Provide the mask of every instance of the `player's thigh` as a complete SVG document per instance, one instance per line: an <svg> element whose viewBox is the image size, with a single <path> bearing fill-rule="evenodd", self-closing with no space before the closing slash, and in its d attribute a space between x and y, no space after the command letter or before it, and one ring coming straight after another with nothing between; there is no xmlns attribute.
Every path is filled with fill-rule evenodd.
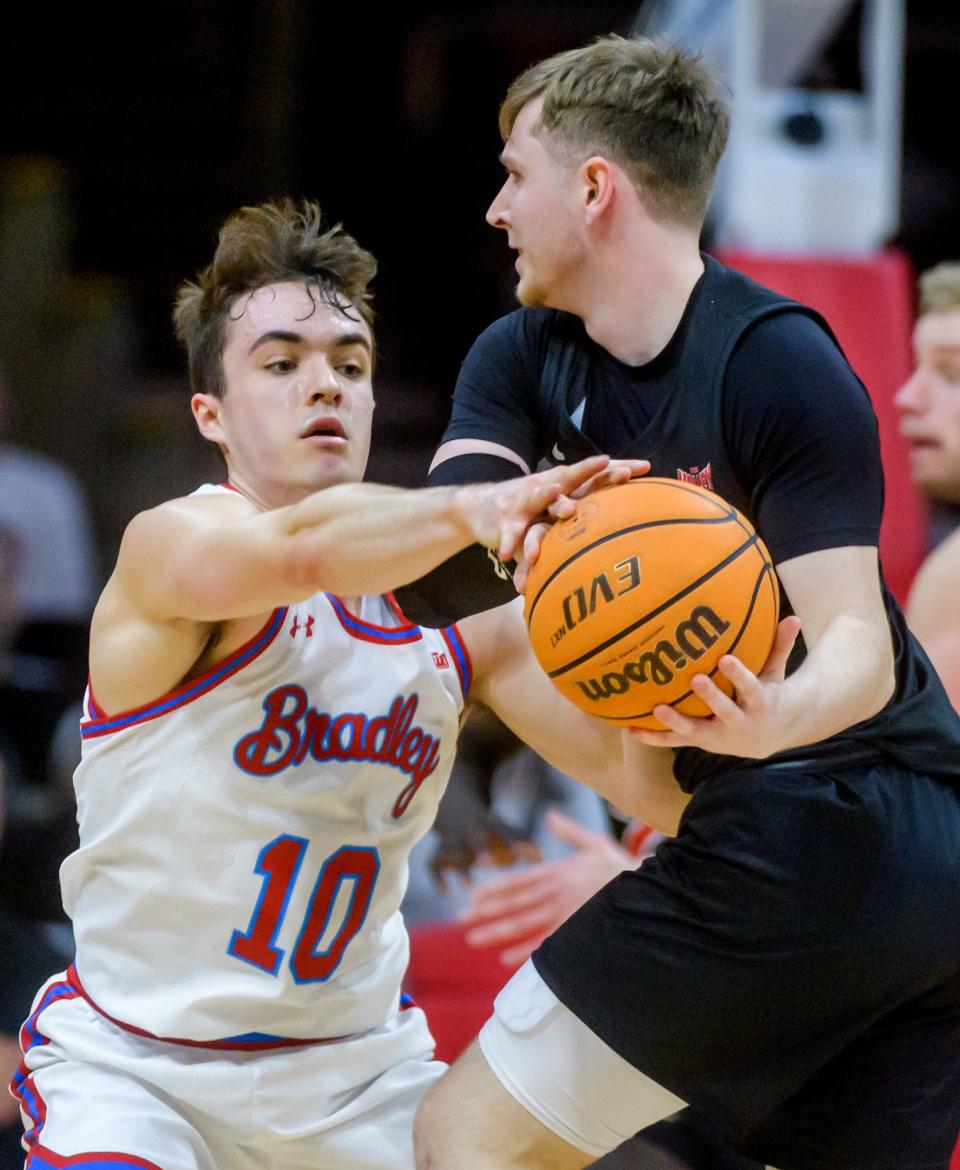
<svg viewBox="0 0 960 1170"><path fill-rule="evenodd" d="M417 1170L510 1170L515 1166L530 1170L580 1170L594 1162L594 1156L576 1148L556 1135L510 1095L490 1068L478 1045L474 1043L429 1091L420 1106L413 1126Z"/></svg>
<svg viewBox="0 0 960 1170"><path fill-rule="evenodd" d="M31 1170L59 1170L65 1159L81 1163L85 1154L117 1167L141 1170L221 1170L224 1151L217 1150L173 1105L140 1081L115 1072L73 1060L59 1060L18 1078L16 1087L25 1129L24 1145L29 1154ZM249 1170L231 1157L231 1170Z"/></svg>
<svg viewBox="0 0 960 1170"><path fill-rule="evenodd" d="M414 1170L413 1133L414 1115L424 1095L447 1068L442 1062L419 1057L398 1062L355 1091L341 1094L341 1106L327 1111L321 1120L316 1109L306 1108L302 1124L311 1126L313 1133L297 1142L284 1141L276 1147L275 1170Z"/></svg>

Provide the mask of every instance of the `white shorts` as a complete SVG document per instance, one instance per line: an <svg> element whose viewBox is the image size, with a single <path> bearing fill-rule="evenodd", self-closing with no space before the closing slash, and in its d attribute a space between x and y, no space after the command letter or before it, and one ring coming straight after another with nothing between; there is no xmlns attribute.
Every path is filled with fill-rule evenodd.
<svg viewBox="0 0 960 1170"><path fill-rule="evenodd" d="M575 1147L599 1158L644 1128L682 1109L686 1103L629 1064L585 1025L549 990L530 960L526 961L496 997L493 1014L480 1030L479 1045L489 1066L510 1094L546 1127Z"/></svg>
<svg viewBox="0 0 960 1170"><path fill-rule="evenodd" d="M407 1008L379 1028L347 1040L258 1052L207 1050L142 1038L118 1027L99 1014L63 975L45 984L20 1035L25 1056L11 1087L21 1103L29 1170L119 1170L131 1166L146 1170L413 1170L412 1121L419 1099L447 1066L431 1059L434 1045L422 1010Z"/></svg>

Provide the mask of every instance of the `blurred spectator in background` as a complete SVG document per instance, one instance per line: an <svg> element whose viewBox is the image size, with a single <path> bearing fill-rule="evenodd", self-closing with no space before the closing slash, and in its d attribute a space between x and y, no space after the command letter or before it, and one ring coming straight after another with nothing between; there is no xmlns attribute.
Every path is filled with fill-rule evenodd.
<svg viewBox="0 0 960 1170"><path fill-rule="evenodd" d="M49 763L58 725L84 692L87 628L94 598L96 559L90 511L78 481L61 462L8 441L14 400L12 386L0 370L0 548L4 587L0 611L3 653L0 657L0 742L7 765L7 833L0 855L0 905L15 913L52 922L62 920L57 873L60 860L71 847L74 831L71 796L50 781ZM75 720L72 731L79 746L79 731Z"/></svg>
<svg viewBox="0 0 960 1170"><path fill-rule="evenodd" d="M11 562L12 602L17 612L17 626L3 670L3 727L14 740L27 770L37 777L44 771L46 754L58 716L68 701L83 694L85 633L93 605L96 570L91 518L85 497L75 476L56 460L8 442L12 390L0 370L0 526Z"/></svg>
<svg viewBox="0 0 960 1170"><path fill-rule="evenodd" d="M908 622L932 660L955 707L960 707L960 531L956 527L960 511L960 262L942 262L919 277L919 314L914 333L915 371L895 397L901 416L901 431L910 443L913 478L935 507L931 538L936 546L919 569L913 584L906 609Z"/></svg>
<svg viewBox="0 0 960 1170"><path fill-rule="evenodd" d="M592 832L603 833L607 825L606 803L596 794L549 765L524 744L486 707L475 702L459 738L456 761L432 831L415 846L410 863L410 881L402 910L409 923L446 921L465 910L477 881L485 888L485 877L505 868L511 874L519 871L508 868L518 861L553 860L572 851L568 845L554 835L544 818L551 808Z"/></svg>

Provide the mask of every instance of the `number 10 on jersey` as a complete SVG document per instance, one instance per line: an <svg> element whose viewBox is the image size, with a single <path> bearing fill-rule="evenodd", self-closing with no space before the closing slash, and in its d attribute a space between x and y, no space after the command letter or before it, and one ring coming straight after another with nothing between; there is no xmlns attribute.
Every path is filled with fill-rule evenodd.
<svg viewBox="0 0 960 1170"><path fill-rule="evenodd" d="M326 859L320 869L306 913L290 957L290 969L297 983L325 981L332 975L342 959L346 948L363 925L379 871L379 853L372 847L342 846ZM262 888L247 929L242 932L235 930L228 946L228 953L273 975L277 974L285 953L276 943L308 844L307 839L285 834L271 840L260 852L254 872L263 876ZM328 926L338 895L345 881L352 883L348 904L339 927L322 951L316 949Z"/></svg>

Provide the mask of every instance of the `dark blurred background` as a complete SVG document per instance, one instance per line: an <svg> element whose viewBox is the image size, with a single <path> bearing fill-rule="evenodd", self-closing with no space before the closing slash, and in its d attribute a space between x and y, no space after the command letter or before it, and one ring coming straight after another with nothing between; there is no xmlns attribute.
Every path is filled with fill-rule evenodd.
<svg viewBox="0 0 960 1170"><path fill-rule="evenodd" d="M64 459L89 489L106 559L132 506L169 494L167 477L186 462L163 443L188 421L181 358L170 332L169 311L176 284L210 257L216 226L235 206L290 192L313 195L378 257L379 439L385 444L370 471L379 478L415 482L439 433L460 360L479 329L511 305L511 267L503 240L483 223L483 213L500 180L496 110L508 81L527 63L606 31L629 32L645 5L633 3L409 4L382 10L290 0L170 0L139 5L21 6L4 33L6 65L0 72L0 234L2 249L0 360L14 401L10 425L17 439ZM918 267L960 251L960 165L950 124L960 63L960 10L957 5L911 0L907 13L902 244ZM810 75L824 85L856 79L856 5Z"/></svg>

